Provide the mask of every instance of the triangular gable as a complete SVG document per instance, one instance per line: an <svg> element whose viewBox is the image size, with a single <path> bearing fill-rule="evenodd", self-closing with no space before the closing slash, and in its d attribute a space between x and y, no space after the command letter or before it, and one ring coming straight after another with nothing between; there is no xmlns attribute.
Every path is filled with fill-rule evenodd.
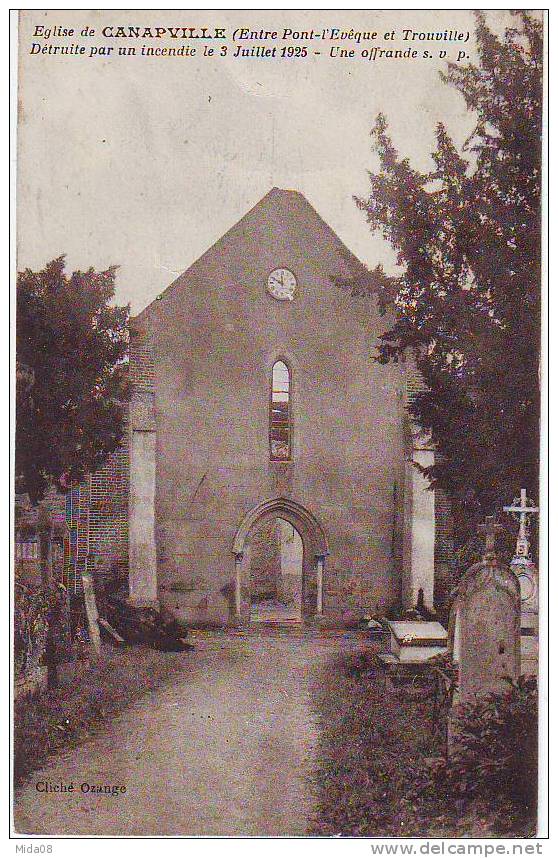
<svg viewBox="0 0 558 858"><path fill-rule="evenodd" d="M293 197L298 205L303 204L312 219L316 221L322 231L326 233L349 268L354 270L354 277L360 277L368 275L368 269L346 246L337 235L302 194L294 190L286 190L274 187L220 238L212 245L187 269L180 275L155 299L135 317L133 321L141 321L142 317L150 315L152 310L156 308L158 304L177 289L186 284L191 277L195 277L197 268L205 262L209 257L218 253L230 240L242 235L254 220L254 216L260 211L263 216L274 201L279 197L283 202Z"/></svg>

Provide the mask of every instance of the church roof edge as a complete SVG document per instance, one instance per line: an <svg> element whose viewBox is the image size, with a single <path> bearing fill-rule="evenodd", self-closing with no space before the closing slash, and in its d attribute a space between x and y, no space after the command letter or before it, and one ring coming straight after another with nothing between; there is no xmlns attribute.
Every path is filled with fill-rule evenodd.
<svg viewBox="0 0 558 858"><path fill-rule="evenodd" d="M210 253L214 251L226 240L228 236L240 227L244 221L248 219L256 209L264 205L267 200L274 196L291 196L300 199L310 209L313 214L324 226L330 232L342 253L360 268L366 270L366 266L342 241L337 235L335 231L320 215L301 191L294 189L285 189L274 186L262 197L238 220L219 238L212 244L163 290L163 292L154 299L142 310L134 316L130 316L130 323L134 326L142 321L164 296L176 287L189 272Z"/></svg>

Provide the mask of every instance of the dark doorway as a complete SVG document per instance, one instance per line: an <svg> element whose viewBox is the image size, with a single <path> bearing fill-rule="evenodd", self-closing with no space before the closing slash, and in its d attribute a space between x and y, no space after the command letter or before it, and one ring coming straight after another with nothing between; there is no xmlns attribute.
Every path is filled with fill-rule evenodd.
<svg viewBox="0 0 558 858"><path fill-rule="evenodd" d="M268 622L300 622L302 618L303 544L300 534L291 523L279 517L266 520L254 528L249 538L250 578L250 621L263 623Z"/></svg>

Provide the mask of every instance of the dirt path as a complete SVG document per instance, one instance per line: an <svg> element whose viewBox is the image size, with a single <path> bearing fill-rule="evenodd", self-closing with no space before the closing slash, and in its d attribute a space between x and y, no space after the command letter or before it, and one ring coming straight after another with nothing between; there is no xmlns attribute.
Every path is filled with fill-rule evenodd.
<svg viewBox="0 0 558 858"><path fill-rule="evenodd" d="M200 639L183 676L136 703L111 722L103 732L77 749L72 749L32 776L31 782L19 794L15 810L15 825L19 833L96 835L304 835L312 799L306 781L316 734L308 699L308 682L317 665L339 648L340 641L323 642L317 639L254 635L244 638L214 635ZM81 783L126 786L126 793L115 795L81 793ZM74 784L75 792L37 792L37 784Z"/></svg>

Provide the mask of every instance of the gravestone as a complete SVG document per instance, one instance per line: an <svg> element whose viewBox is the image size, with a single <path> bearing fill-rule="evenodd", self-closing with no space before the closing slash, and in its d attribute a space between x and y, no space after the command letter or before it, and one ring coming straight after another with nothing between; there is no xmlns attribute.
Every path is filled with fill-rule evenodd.
<svg viewBox="0 0 558 858"><path fill-rule="evenodd" d="M501 528L490 515L478 530L486 535L486 548L482 561L470 567L460 580L450 614L448 648L458 669L458 685L453 700L454 707L470 702L491 692L500 692L509 687L507 679L517 680L520 672L520 594L518 579L509 568L498 561L494 552L496 531Z"/></svg>
<svg viewBox="0 0 558 858"><path fill-rule="evenodd" d="M505 512L512 514L519 522L519 528L516 544L515 554L510 565L511 571L516 575L520 587L521 609L521 674L528 676L537 676L538 672L538 576L536 567L530 556L529 531L530 516L537 513L538 509L527 497L526 489L521 489L520 497L515 499L512 505L503 508Z"/></svg>

